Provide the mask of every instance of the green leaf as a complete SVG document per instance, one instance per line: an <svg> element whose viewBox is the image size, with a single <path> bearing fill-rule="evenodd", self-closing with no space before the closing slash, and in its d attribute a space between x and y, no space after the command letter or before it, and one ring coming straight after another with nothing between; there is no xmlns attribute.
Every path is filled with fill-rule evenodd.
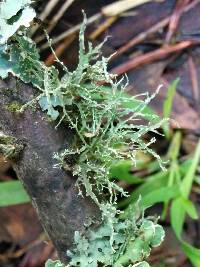
<svg viewBox="0 0 200 267"><path fill-rule="evenodd" d="M181 239L181 234L182 232L185 219L186 213L192 218L194 219L198 219L198 215L194 205L191 201L182 197L178 197L180 198L175 199L172 203L170 211L171 224L173 229L174 230L177 237L177 238Z"/></svg>
<svg viewBox="0 0 200 267"><path fill-rule="evenodd" d="M137 184L143 182L143 179L140 178L130 173L131 169L133 164L132 161L125 160L123 161L119 161L119 162L115 164L110 167L110 177L116 179L124 181L130 184Z"/></svg>
<svg viewBox="0 0 200 267"><path fill-rule="evenodd" d="M163 116L167 118L169 118L171 113L173 101L174 96L177 86L180 81L180 78L178 78L174 80L170 85L167 90L167 92L165 100L163 106Z"/></svg>
<svg viewBox="0 0 200 267"><path fill-rule="evenodd" d="M167 91L166 97L164 101L163 108L163 117L165 118L169 118L171 114L172 107L174 95L178 84L180 80L179 78L178 78L174 80L168 88ZM167 138L171 137L170 136L169 125L168 123L164 123L162 128L163 128L164 133Z"/></svg>
<svg viewBox="0 0 200 267"><path fill-rule="evenodd" d="M196 209L195 206L192 201L188 200L190 199L181 198L181 199L184 209L189 216L193 219L198 219L198 217L199 217Z"/></svg>
<svg viewBox="0 0 200 267"><path fill-rule="evenodd" d="M173 161L176 161L179 155L180 151L181 144L182 138L181 131L176 131L173 135L167 154L167 158L168 158Z"/></svg>
<svg viewBox="0 0 200 267"><path fill-rule="evenodd" d="M200 155L200 140L199 140L195 153L193 160L192 160L188 170L185 175L185 176L182 181L181 186L181 197L178 198L173 201L172 204L170 212L171 219L171 223L177 237L181 240L181 235L185 219L186 211L188 215L197 220L198 216L198 215L194 206L188 199L188 198L190 194L193 182L195 177L195 173L199 163Z"/></svg>
<svg viewBox="0 0 200 267"><path fill-rule="evenodd" d="M178 186L174 186L168 187L164 186L166 187L162 187L156 190L154 190L148 194L142 196L141 203L141 204L144 208L149 207L157 203L160 203L168 201L180 195L180 191Z"/></svg>
<svg viewBox="0 0 200 267"><path fill-rule="evenodd" d="M163 186L165 187L161 187L146 194L140 194L138 197L138 199L141 195L141 207L146 208L147 208L157 203L160 203L168 201L171 199L175 198L180 195L180 191L178 186L173 186L169 187ZM135 204L135 201L131 201L128 206L122 215L123 219L124 218L128 215L133 208Z"/></svg>
<svg viewBox="0 0 200 267"><path fill-rule="evenodd" d="M167 185L167 179L168 171L162 172L164 171L162 171L150 176L149 176L146 182L139 186L131 193L129 197L121 201L118 205L119 207L123 207L129 205L127 204L133 205L138 200L141 195L142 197L150 193L155 190L159 189L159 188Z"/></svg>
<svg viewBox="0 0 200 267"><path fill-rule="evenodd" d="M130 100L123 103L122 104L123 107L126 108L131 109L133 110L138 109L139 106L143 107L143 114L149 114L147 115L157 116L153 109L150 107L146 105L145 104L143 101L136 99L130 99ZM128 94L124 93L125 96L128 97Z"/></svg>
<svg viewBox="0 0 200 267"><path fill-rule="evenodd" d="M200 153L200 140L199 142L196 149L194 157L190 164L189 168L184 177L181 184L181 194L182 196L176 199L172 202L172 204L170 212L171 222L172 228L173 228L178 239L181 240L181 236L185 219L186 213L191 217L196 220L198 217L195 207L191 201L188 198L190 194L193 182L195 177L195 173L199 163ZM199 257L200 256L199 251L188 244L184 242L183 243L183 249L186 254L194 265L194 266L199 267L200 262Z"/></svg>
<svg viewBox="0 0 200 267"><path fill-rule="evenodd" d="M198 249L183 241L182 242L182 248L185 253L192 263L194 267L199 267L200 265L200 249Z"/></svg>
<svg viewBox="0 0 200 267"><path fill-rule="evenodd" d="M30 200L23 187L20 181L9 181L7 182L1 182L0 185L0 207L25 203L29 202Z"/></svg>
<svg viewBox="0 0 200 267"><path fill-rule="evenodd" d="M170 211L170 218L172 227L178 239L181 239L181 235L185 219L185 210L183 205L182 198L180 197L174 200L173 200Z"/></svg>
<svg viewBox="0 0 200 267"><path fill-rule="evenodd" d="M200 140L199 140L194 156L190 166L185 176L182 181L181 187L182 195L187 199L189 197L191 190L193 182L195 177L195 173L197 168L199 164L200 156Z"/></svg>

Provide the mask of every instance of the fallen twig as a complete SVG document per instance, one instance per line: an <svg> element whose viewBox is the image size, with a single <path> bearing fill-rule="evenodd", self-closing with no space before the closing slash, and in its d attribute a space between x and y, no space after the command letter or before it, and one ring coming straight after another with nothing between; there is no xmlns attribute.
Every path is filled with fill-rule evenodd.
<svg viewBox="0 0 200 267"><path fill-rule="evenodd" d="M138 6L145 3L152 1L152 0L120 0L121 1L116 1L113 3L106 6L102 8L102 11L103 15L108 16L116 16L128 10Z"/></svg>
<svg viewBox="0 0 200 267"><path fill-rule="evenodd" d="M55 53L57 57L60 57L66 48L73 42L76 37L76 35L74 34L68 37L59 45L58 46L55 50ZM52 52L47 58L45 61L45 63L47 66L51 66L54 62L56 58L54 54Z"/></svg>
<svg viewBox="0 0 200 267"><path fill-rule="evenodd" d="M166 36L165 43L168 44L170 43L171 39L174 34L176 30L181 16L184 10L184 7L186 7L190 0L178 0L175 6L175 8L173 14L171 16L169 23L168 31Z"/></svg>
<svg viewBox="0 0 200 267"><path fill-rule="evenodd" d="M74 1L75 0L66 0L64 4L61 7L57 13L52 19L51 25L48 27L47 32L50 33L54 28L57 24L59 20L64 14L65 12L70 6Z"/></svg>
<svg viewBox="0 0 200 267"><path fill-rule="evenodd" d="M98 28L89 35L89 39L94 40L100 35L104 32L116 21L118 17L116 16L112 16L114 17L110 17L106 19L103 23L98 26Z"/></svg>
<svg viewBox="0 0 200 267"><path fill-rule="evenodd" d="M191 41L184 41L175 45L167 45L160 48L156 50L145 54L133 59L131 59L124 63L111 70L112 73L120 75L133 69L139 66L150 63L156 60L160 59L165 56L167 56L176 52L180 51L189 47L192 45L197 44L197 42Z"/></svg>
<svg viewBox="0 0 200 267"><path fill-rule="evenodd" d="M87 21L87 25L88 25L96 21L102 17L102 15L104 15L108 14L108 16L116 16L117 15L124 12L125 11L142 4L153 0L120 0L122 1L115 2L113 5L115 5L116 10L115 11L112 15L108 12L111 12L113 9L112 3L111 5L109 5L105 6L102 10L102 12L96 14L90 17ZM52 39L52 45L55 44L64 39L68 36L72 34L77 32L80 28L82 24L81 22L80 24L79 24L64 32L58 36ZM44 49L48 48L48 44L45 44L41 46L40 50L44 50ZM35 41L37 42L40 41L39 39ZM126 9L124 9L124 8L126 4ZM119 6L120 4L120 8Z"/></svg>
<svg viewBox="0 0 200 267"><path fill-rule="evenodd" d="M80 23L75 26L64 32L58 36L52 39L52 40L51 44L53 45L64 39L72 34L73 34L79 31L80 27L81 27L82 23ZM89 25L94 22L101 18L102 14L100 13L98 13L94 15L87 19L87 20L86 24ZM49 44L47 43L43 45L40 48L41 51L44 50L49 47Z"/></svg>
<svg viewBox="0 0 200 267"><path fill-rule="evenodd" d="M132 47L138 44L144 40L151 34L156 32L160 29L166 26L167 26L170 21L171 16L169 16L154 25L146 31L139 34L128 42L128 43L124 45L116 51L115 55L113 56L111 60L114 59L122 54ZM200 0L195 0L197 1L194 1L183 9L183 11L184 13L195 7L199 2L200 4Z"/></svg>
<svg viewBox="0 0 200 267"><path fill-rule="evenodd" d="M193 99L196 105L198 104L199 98L199 91L198 80L197 73L196 69L195 64L192 57L190 56L188 60L188 63L190 75L191 78L192 88Z"/></svg>
<svg viewBox="0 0 200 267"><path fill-rule="evenodd" d="M58 0L50 0L47 4L44 10L40 15L39 18L41 21L45 20L52 10L57 4L60 1ZM36 32L39 27L39 25L35 25L31 31L32 36L35 32Z"/></svg>
<svg viewBox="0 0 200 267"><path fill-rule="evenodd" d="M61 7L51 20L51 24L50 25L47 29L48 34L50 34L54 28L57 24L59 20L64 14L65 12L74 1L75 0L67 0ZM38 43L39 43L45 39L45 35L42 35L40 36L36 38L35 37L35 42Z"/></svg>

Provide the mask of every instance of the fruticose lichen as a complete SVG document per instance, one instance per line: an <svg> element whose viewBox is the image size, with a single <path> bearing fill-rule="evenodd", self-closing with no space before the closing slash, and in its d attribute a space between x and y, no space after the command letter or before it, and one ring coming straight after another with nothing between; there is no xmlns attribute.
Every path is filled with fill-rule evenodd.
<svg viewBox="0 0 200 267"><path fill-rule="evenodd" d="M74 243L71 250L66 252L66 256L69 260L68 266L92 267L103 266L123 267L127 266L148 267L149 265L145 260L149 255L152 247L159 246L164 236L164 231L157 221L143 216L138 204L126 217L122 217L123 211L117 210L117 201L118 195L128 196L127 194L115 181L111 180L109 174L111 166L119 161L129 159L136 165L137 150L150 154L161 162L160 158L149 146L156 141L153 137L148 143L143 141L143 137L148 131L155 132L162 122L156 115L150 115L143 111L153 97L146 94L142 96L129 96L124 92L128 82L126 77L118 80L116 76L108 73L107 68L109 59L101 55L102 43L94 48L91 43L86 44L84 38L86 19L85 17L79 35L80 46L78 67L71 73L65 65L56 58L64 74L60 80L59 70L54 67L48 67L41 61L35 44L28 36L27 27L35 14L30 6L31 0L17 0L13 7L13 0L6 0L0 4L0 21L2 25L0 29L0 77L5 78L11 73L27 83L32 83L38 90L38 95L21 108L21 112L34 103L38 103L41 108L52 120L57 122L56 128L62 123L66 123L76 132L71 146L67 148L63 147L63 151L59 154L55 153L54 157L58 160L57 168L61 167L71 171L77 177L77 185L79 189L79 194L84 194L81 189L83 185L86 193L98 206L102 213L101 224L92 231L90 227L83 233L75 232ZM59 261L49 261L45 265L50 267L54 266L58 267L65 266ZM134 104L134 108L129 107L130 100ZM73 163L68 161L73 156ZM144 124L137 122L146 120Z"/></svg>

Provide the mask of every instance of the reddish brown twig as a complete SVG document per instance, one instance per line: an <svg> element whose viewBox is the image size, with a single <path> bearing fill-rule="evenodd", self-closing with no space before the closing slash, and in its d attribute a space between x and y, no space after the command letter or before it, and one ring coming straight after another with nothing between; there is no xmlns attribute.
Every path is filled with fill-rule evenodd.
<svg viewBox="0 0 200 267"><path fill-rule="evenodd" d="M168 44L169 44L176 30L181 16L184 10L184 9L188 4L190 0L178 0L175 6L174 12L170 18L169 24L168 31L166 35L165 43Z"/></svg>
<svg viewBox="0 0 200 267"><path fill-rule="evenodd" d="M145 54L133 59L131 59L124 63L111 70L112 73L120 75L133 69L139 66L150 63L156 60L158 60L164 57L187 48L191 46L192 45L197 44L197 42L191 41L184 41L175 45L167 45L160 48L156 50Z"/></svg>
<svg viewBox="0 0 200 267"><path fill-rule="evenodd" d="M139 34L131 40L126 44L118 49L114 55L113 56L111 60L119 56L125 52L132 47L138 44L147 38L147 36L153 33L158 31L160 29L164 27L169 23L170 17L167 17L156 24L154 25L146 31L143 32Z"/></svg>
<svg viewBox="0 0 200 267"><path fill-rule="evenodd" d="M132 47L138 44L143 41L151 34L156 32L160 29L166 26L167 26L170 21L171 16L169 16L154 25L146 31L142 32L132 39L126 44L117 50L114 56L113 56L111 60L119 56L125 52ZM195 7L199 2L200 4L200 0L196 0L194 1L185 7L184 7L183 11L184 13L190 10Z"/></svg>
<svg viewBox="0 0 200 267"><path fill-rule="evenodd" d="M192 86L192 91L193 97L195 104L197 104L199 99L199 89L198 82L197 73L196 69L195 64L192 57L190 56L188 60L188 63L191 80Z"/></svg>
<svg viewBox="0 0 200 267"><path fill-rule="evenodd" d="M100 35L104 32L116 21L118 17L117 16L114 16L110 17L106 18L106 19L103 23L99 25L100 26L89 35L89 39L94 40Z"/></svg>
<svg viewBox="0 0 200 267"><path fill-rule="evenodd" d="M76 34L74 34L68 37L55 49L55 53L58 58L62 55L66 48L70 46L70 45L74 40L76 38ZM52 52L47 58L45 61L46 66L50 66L54 63L55 59L56 59L54 54Z"/></svg>

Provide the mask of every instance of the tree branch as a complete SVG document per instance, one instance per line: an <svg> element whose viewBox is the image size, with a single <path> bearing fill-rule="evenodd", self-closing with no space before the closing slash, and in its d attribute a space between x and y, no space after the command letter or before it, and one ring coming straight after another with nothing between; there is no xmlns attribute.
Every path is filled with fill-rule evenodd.
<svg viewBox="0 0 200 267"><path fill-rule="evenodd" d="M35 94L35 89L18 81L11 77L7 81L0 81L0 130L6 134L16 139L21 144L23 144L24 149L16 159L12 161L14 170L26 189L38 214L42 224L55 246L62 261L67 262L66 253L67 249L71 248L73 244L74 231L84 231L84 222L88 219L86 218L95 216L98 212L97 208L90 199L78 196L78 191L75 185L76 178L63 170L54 167L56 162L53 158L53 153L58 152L70 143L73 135L72 131L61 125L56 131L54 123L50 122L44 113L38 108L29 108L21 114L14 112L10 107L15 103L21 105L31 100Z"/></svg>

